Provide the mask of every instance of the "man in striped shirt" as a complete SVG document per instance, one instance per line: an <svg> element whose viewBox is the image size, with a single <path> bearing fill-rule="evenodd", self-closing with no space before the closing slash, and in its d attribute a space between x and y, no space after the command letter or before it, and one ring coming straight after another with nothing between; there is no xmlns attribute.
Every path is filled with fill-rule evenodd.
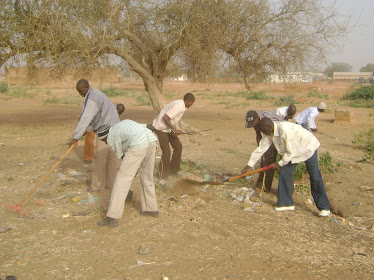
<svg viewBox="0 0 374 280"><path fill-rule="evenodd" d="M122 162L116 177L112 192L109 206L106 218L98 222L98 226L105 226L114 227L118 226L118 220L122 217L125 205L125 201L133 180L139 168L141 187L141 198L142 210L141 214L147 216L158 217L158 209L153 178L157 137L144 125L138 123L131 120L123 120L111 128L107 125L100 128L97 134L99 139L107 143L116 154L117 158L122 158Z"/></svg>

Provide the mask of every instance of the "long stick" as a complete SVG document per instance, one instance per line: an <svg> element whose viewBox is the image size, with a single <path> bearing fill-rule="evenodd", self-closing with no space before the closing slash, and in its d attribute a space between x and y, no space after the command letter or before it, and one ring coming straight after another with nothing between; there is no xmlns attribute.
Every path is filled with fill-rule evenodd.
<svg viewBox="0 0 374 280"><path fill-rule="evenodd" d="M326 136L333 139L338 140L338 138L336 137L331 136L318 131L316 132L322 135Z"/></svg>
<svg viewBox="0 0 374 280"><path fill-rule="evenodd" d="M204 129L206 130L202 130L187 132L185 132L181 135L185 134L190 135L190 134L194 134L198 133L213 130L211 129Z"/></svg>
<svg viewBox="0 0 374 280"><path fill-rule="evenodd" d="M230 182L237 179L245 177L249 175L254 174L259 172L268 170L275 167L275 164L271 164L271 165L258 169L250 171L246 173L243 173L243 174L232 177L229 178L224 181L225 182Z"/></svg>
<svg viewBox="0 0 374 280"><path fill-rule="evenodd" d="M77 144L73 145L67 150L67 151L57 162L51 169L40 181L37 185L33 187L33 188L20 203L21 206L25 201L29 199L33 193L41 184L52 172L62 161L70 152L76 145Z"/></svg>

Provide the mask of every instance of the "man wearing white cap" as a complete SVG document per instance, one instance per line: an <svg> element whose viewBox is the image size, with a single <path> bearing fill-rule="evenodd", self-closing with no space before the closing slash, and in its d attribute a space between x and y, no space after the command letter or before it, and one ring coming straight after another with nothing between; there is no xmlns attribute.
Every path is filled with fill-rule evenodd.
<svg viewBox="0 0 374 280"><path fill-rule="evenodd" d="M310 107L306 109L299 114L294 118L294 119L298 125L299 124L306 129L313 132L317 132L317 128L315 123L315 119L318 115L320 112L324 112L326 108L326 103L322 102L316 107Z"/></svg>

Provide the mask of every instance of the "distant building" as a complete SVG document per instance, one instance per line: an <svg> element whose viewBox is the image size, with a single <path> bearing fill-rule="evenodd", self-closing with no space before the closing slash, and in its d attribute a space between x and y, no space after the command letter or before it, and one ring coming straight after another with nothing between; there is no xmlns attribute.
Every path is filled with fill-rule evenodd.
<svg viewBox="0 0 374 280"><path fill-rule="evenodd" d="M272 74L267 77L267 81L269 82L278 83L291 83L293 82L310 83L314 81L319 79L324 76L322 73L305 72L306 73L298 72L290 72L286 74Z"/></svg>
<svg viewBox="0 0 374 280"><path fill-rule="evenodd" d="M373 72L333 72L333 79L336 80L358 80L356 81L363 80L359 78L361 78L366 79L364 80L369 81L373 76Z"/></svg>

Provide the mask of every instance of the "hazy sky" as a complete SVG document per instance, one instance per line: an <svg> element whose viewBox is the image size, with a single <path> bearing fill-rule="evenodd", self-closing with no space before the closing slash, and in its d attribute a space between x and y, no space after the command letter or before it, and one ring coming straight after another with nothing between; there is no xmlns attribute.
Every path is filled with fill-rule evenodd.
<svg viewBox="0 0 374 280"><path fill-rule="evenodd" d="M336 2L342 13L347 14L352 13L353 19L354 21L358 20L357 23L358 27L349 35L347 40L344 41L344 45L342 50L329 58L330 62L345 62L353 66L353 71L359 71L361 67L369 63L374 63L374 0L337 0Z"/></svg>

